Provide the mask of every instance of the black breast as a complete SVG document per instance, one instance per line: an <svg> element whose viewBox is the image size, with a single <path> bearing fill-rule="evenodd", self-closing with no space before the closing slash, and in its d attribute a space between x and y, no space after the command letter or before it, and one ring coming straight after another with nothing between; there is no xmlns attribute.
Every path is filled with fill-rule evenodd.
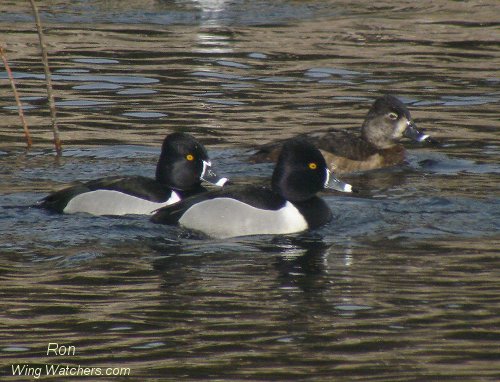
<svg viewBox="0 0 500 382"><path fill-rule="evenodd" d="M304 217L307 222L310 229L314 229L322 226L329 222L332 218L332 213L329 207L325 201L319 197L316 196L305 201L293 203L300 212Z"/></svg>

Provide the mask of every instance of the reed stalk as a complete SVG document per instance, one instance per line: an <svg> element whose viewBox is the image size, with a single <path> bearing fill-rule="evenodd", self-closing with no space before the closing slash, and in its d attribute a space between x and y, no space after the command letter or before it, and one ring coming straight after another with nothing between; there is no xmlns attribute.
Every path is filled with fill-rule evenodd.
<svg viewBox="0 0 500 382"><path fill-rule="evenodd" d="M23 109L17 89L12 71L11 70L3 47L0 45L0 54L12 88L18 109L18 113L22 123L27 144L28 150L32 145L32 140L28 126L25 118Z"/></svg>
<svg viewBox="0 0 500 382"><path fill-rule="evenodd" d="M38 9L36 5L34 0L29 0L31 4L35 18L36 25L38 33L42 55L42 60L44 67L47 91L50 111L51 117L55 148L57 155L62 155L62 148L57 121L55 102L54 97L50 70L48 62L48 56L45 41Z"/></svg>

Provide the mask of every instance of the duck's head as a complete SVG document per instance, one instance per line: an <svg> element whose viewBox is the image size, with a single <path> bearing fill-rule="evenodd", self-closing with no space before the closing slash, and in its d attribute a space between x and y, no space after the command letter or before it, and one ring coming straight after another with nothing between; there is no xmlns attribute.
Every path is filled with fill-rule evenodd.
<svg viewBox="0 0 500 382"><path fill-rule="evenodd" d="M428 140L429 136L418 131L407 107L397 98L391 95L385 95L376 99L368 113L366 118L362 126L362 137L367 141L379 148L384 149L392 147L404 137L420 142Z"/></svg>
<svg viewBox="0 0 500 382"><path fill-rule="evenodd" d="M286 199L292 201L303 201L312 197L320 191L325 188L335 189L343 192L352 192L352 186L335 178L328 168L322 155L318 149L312 144L306 140L301 138L296 138L288 141L284 144L276 165L272 178L272 187L274 191L278 193Z"/></svg>
<svg viewBox="0 0 500 382"><path fill-rule="evenodd" d="M222 186L227 182L227 178L219 177L213 169L205 147L192 136L186 133L172 133L167 136L163 142L159 161L156 170L156 179L163 185L179 190L189 190L198 187L203 180L216 185Z"/></svg>

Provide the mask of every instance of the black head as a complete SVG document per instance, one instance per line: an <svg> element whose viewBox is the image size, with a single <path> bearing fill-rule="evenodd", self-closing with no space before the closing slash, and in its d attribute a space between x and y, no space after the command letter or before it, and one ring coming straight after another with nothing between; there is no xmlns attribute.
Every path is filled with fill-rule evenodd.
<svg viewBox="0 0 500 382"><path fill-rule="evenodd" d="M380 149L390 148L404 137L407 137L419 141L427 140L428 136L419 133L407 107L397 98L391 95L385 95L376 99L368 113L362 127L362 137Z"/></svg>
<svg viewBox="0 0 500 382"><path fill-rule="evenodd" d="M312 144L306 140L301 138L295 138L285 142L282 149L272 177L272 186L273 190L288 200L297 202L307 200L324 188L332 188L347 192L351 192L351 187L332 176L320 151Z"/></svg>
<svg viewBox="0 0 500 382"><path fill-rule="evenodd" d="M166 186L178 190L187 190L195 188L199 186L202 180L213 181L203 178L208 172L213 179L220 179L216 175L210 168L211 166L207 152L203 145L190 135L186 133L172 133L165 138L163 142L160 156L156 170L156 180Z"/></svg>

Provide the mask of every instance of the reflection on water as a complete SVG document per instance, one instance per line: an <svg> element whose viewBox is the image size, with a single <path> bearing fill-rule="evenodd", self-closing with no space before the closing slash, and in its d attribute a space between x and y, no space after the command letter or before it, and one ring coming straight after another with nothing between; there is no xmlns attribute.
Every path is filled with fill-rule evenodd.
<svg viewBox="0 0 500 382"><path fill-rule="evenodd" d="M16 108L5 73L0 71L0 152L1 354L1 380L25 380L12 375L11 364L65 364L98 367L129 367L132 380L333 380L414 381L443 380L495 381L498 376L498 261L500 209L499 203L498 66L496 3L425 1L413 4L330 1L128 1L46 1L39 5L45 24L64 149L61 159L53 155L41 65L29 7L15 0L5 0L0 6L0 28L34 138L34 149L26 154ZM289 236L237 238L224 241L206 239L178 228L155 225L140 217L128 218L54 215L29 207L49 192L71 182L118 174L153 175L161 140L170 131L190 131L208 146L212 161L236 182L267 182L272 164L250 165L246 160L254 145L315 129L359 127L373 99L383 92L394 92L408 104L419 127L443 143L437 148L406 142L408 157L406 166L344 176L360 193L350 196L324 193L335 219L318 231ZM77 346L77 355L67 358L45 355L49 341Z"/></svg>

